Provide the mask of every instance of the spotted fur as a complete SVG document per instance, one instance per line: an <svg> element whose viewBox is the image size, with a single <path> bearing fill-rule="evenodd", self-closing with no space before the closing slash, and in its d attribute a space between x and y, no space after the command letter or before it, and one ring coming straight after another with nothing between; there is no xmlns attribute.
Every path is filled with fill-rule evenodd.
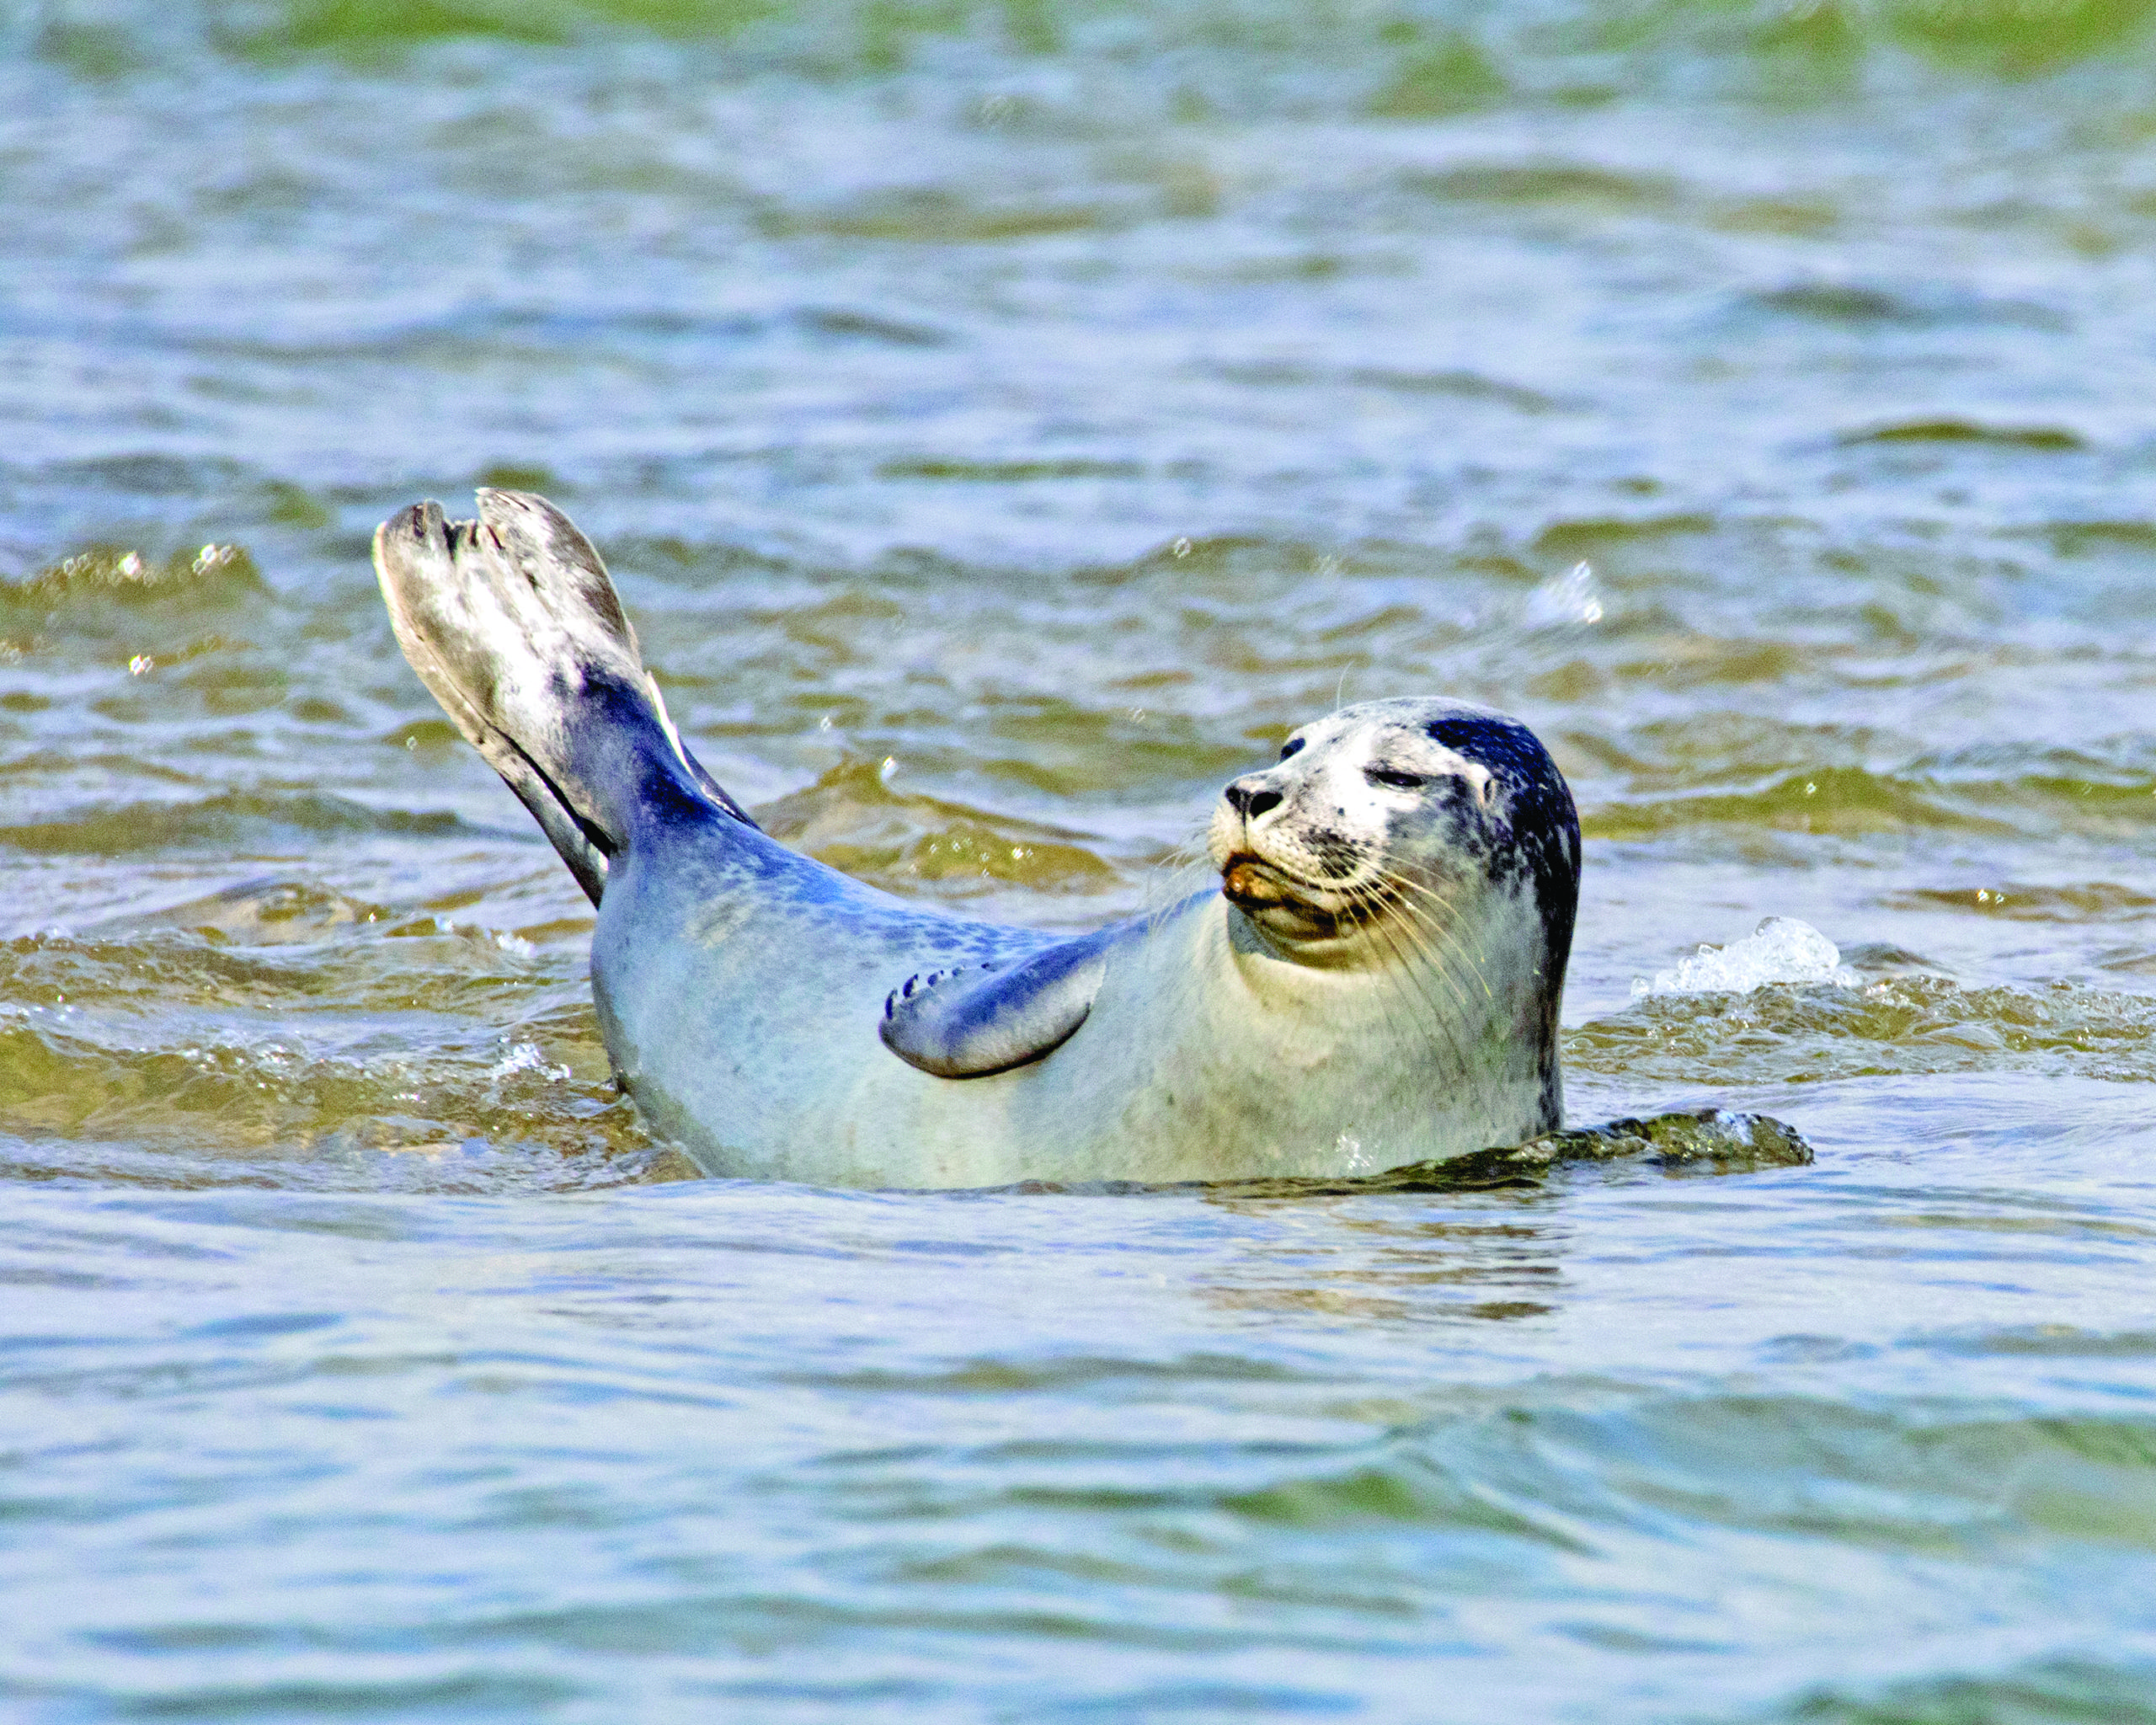
<svg viewBox="0 0 2156 1725"><path fill-rule="evenodd" d="M1577 902L1580 843L1576 808L1561 774L1534 734L1517 720L1476 705L1445 700L1404 698L1351 706L1291 734L1275 764L1228 786L1213 815L1209 844L1230 895L1260 928L1291 944L1353 939L1362 925L1391 916L1401 926L1390 935L1362 933L1379 964L1438 941L1455 945L1508 900L1531 905L1536 951L1525 955L1540 1015L1532 1032L1545 1046L1545 1114L1554 1128L1562 1112L1556 1038Z"/></svg>

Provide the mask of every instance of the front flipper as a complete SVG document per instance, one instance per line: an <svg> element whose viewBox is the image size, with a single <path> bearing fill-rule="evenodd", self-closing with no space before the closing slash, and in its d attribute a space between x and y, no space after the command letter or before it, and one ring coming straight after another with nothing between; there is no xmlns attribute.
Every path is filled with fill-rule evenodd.
<svg viewBox="0 0 2156 1725"><path fill-rule="evenodd" d="M1127 923L1057 945L1035 956L1003 966L961 966L911 977L887 999L880 1034L885 1045L906 1063L936 1076L955 1079L990 1075L1043 1057L1069 1039L1086 1020L1106 973L1107 950L1131 928Z"/></svg>

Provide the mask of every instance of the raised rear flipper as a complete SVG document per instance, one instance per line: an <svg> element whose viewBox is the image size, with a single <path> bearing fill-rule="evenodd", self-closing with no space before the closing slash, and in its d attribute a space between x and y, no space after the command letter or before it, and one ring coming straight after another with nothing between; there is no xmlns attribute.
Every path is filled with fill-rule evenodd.
<svg viewBox="0 0 2156 1725"><path fill-rule="evenodd" d="M1008 964L962 966L916 975L891 993L886 1002L880 1034L887 1049L918 1070L947 1078L983 1076L1028 1063L1048 1055L1069 1039L1086 1020L1102 982L1111 948L1137 932L1139 925L1124 922L1052 947L1043 953Z"/></svg>
<svg viewBox="0 0 2156 1725"><path fill-rule="evenodd" d="M375 537L375 563L400 647L447 714L531 810L594 904L600 902L610 858L625 844L632 809L650 797L654 777L679 785L679 795L755 825L681 746L656 685L643 668L635 634L597 553L568 517L537 495L482 489L478 521L450 521L431 500L385 521Z"/></svg>

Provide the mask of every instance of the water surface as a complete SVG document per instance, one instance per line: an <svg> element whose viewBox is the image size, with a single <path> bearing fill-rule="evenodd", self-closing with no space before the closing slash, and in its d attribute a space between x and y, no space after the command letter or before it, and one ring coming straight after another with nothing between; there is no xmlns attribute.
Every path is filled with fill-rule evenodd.
<svg viewBox="0 0 2156 1725"><path fill-rule="evenodd" d="M2 1696L24 1719L1214 1718L2036 1720L2156 1718L2156 1306L2148 1294L2156 1011L2156 35L2145 3L1067 4L61 0L0 19L0 1172ZM1626 1166L1460 1194L860 1195L698 1181L613 1092L586 996L588 908L536 831L403 666L371 586L366 540L391 509L480 483L544 489L601 543L680 724L711 770L793 842L898 892L1049 927L1086 928L1162 895L1220 783L1338 701L1439 691L1502 704L1544 735L1579 796L1589 856L1565 1023L1575 1119L1712 1103L1767 1109L1813 1140L1814 1167L1719 1177ZM1833 979L1657 993L1651 979L1775 916L1802 918L1840 949Z"/></svg>

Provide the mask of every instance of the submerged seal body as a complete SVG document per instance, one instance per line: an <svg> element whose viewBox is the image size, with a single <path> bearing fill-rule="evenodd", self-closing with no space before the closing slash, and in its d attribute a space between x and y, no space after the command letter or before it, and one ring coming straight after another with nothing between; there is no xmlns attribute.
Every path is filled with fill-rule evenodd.
<svg viewBox="0 0 2156 1725"><path fill-rule="evenodd" d="M401 646L451 718L526 804L597 907L591 975L604 1037L622 1081L650 1119L708 1172L837 1185L949 1188L1040 1181L1165 1181L1364 1172L1522 1141L1561 1124L1558 1012L1576 905L1580 842L1571 797L1552 761L1525 727L1484 708L1443 699L1390 699L1348 708L1293 734L1276 762L1226 787L1209 834L1221 887L1075 940L959 918L894 899L787 849L765 835L681 745L599 557L568 518L536 496L482 490L478 522L449 522L431 502L396 515L376 536L376 563Z"/></svg>

